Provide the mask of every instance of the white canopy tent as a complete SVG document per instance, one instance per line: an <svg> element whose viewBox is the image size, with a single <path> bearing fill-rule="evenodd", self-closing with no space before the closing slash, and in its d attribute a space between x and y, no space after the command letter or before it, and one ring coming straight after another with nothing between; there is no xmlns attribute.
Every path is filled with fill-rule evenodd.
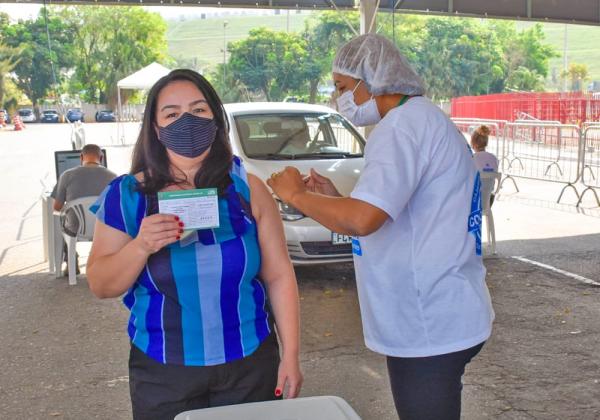
<svg viewBox="0 0 600 420"><path fill-rule="evenodd" d="M162 77L168 74L171 70L155 62L154 62L117 82L118 94L119 121L122 119L122 113L121 90L123 89L138 90L148 90Z"/></svg>

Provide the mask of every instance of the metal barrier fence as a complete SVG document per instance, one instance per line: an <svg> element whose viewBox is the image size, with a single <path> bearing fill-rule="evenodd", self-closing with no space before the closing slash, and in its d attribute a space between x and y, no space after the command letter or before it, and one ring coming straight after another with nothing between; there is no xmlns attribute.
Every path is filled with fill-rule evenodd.
<svg viewBox="0 0 600 420"><path fill-rule="evenodd" d="M589 191L593 192L597 204L600 208L600 199L596 190L600 188L600 124L587 124L584 129L583 133L582 158L581 181L586 188L582 191L577 206L581 205L584 195Z"/></svg>
<svg viewBox="0 0 600 420"><path fill-rule="evenodd" d="M500 187L508 180L512 181L518 193L516 178L530 179L556 183L564 185L557 200L559 204L566 189L572 189L577 197L577 207L581 204L585 193L592 191L600 208L600 199L596 190L600 188L600 123L586 123L581 128L576 125L561 124L555 121L526 121L512 122L480 119L452 118L460 132L471 134L475 127L484 124L490 128L489 150L495 153L499 161L499 170L504 175ZM586 188L579 194L577 185L582 185Z"/></svg>
<svg viewBox="0 0 600 420"><path fill-rule="evenodd" d="M570 188L574 190L578 200L580 196L575 185L579 179L580 173L581 134L578 126L552 123L506 123L503 135L503 153L500 166L505 177L503 183L507 179L512 179L516 186L515 177L547 181L565 184L556 202L560 201L566 189Z"/></svg>

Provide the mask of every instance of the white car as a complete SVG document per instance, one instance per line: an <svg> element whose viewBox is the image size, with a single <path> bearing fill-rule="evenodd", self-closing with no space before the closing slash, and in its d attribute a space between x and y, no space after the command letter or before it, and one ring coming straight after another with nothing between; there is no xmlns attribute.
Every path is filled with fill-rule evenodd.
<svg viewBox="0 0 600 420"><path fill-rule="evenodd" d="M318 105L280 102L276 103L242 103L225 105L231 128L231 140L233 152L243 160L246 170L266 181L272 173L284 169L287 165L296 167L304 174L308 174L311 168L332 179L341 194L348 195L354 187L364 165L363 154L365 141L353 126L333 109ZM284 227L288 250L293 263L297 265L331 263L352 260L351 238L331 231L301 213L277 200Z"/></svg>
<svg viewBox="0 0 600 420"><path fill-rule="evenodd" d="M35 122L36 120L36 116L33 110L33 109L28 108L25 108L18 110L18 114L22 122L30 123L31 122Z"/></svg>

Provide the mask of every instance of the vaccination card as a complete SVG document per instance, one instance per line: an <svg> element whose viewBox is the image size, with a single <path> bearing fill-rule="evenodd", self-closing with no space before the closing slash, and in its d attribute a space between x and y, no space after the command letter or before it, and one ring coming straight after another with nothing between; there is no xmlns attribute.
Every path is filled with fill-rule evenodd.
<svg viewBox="0 0 600 420"><path fill-rule="evenodd" d="M218 193L216 188L208 188L204 189L197 189L174 191L159 192L158 196L159 212L163 214L172 214L178 216L184 224L184 230L192 230L207 229L219 227Z"/></svg>

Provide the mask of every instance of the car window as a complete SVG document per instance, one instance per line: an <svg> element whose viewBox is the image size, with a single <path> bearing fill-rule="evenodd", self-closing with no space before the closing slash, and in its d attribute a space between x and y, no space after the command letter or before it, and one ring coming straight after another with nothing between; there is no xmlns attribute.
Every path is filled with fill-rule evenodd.
<svg viewBox="0 0 600 420"><path fill-rule="evenodd" d="M242 147L248 157L260 159L320 159L354 157L361 157L364 149L364 141L356 131L340 115L327 113L293 114L272 113L268 114L239 115L234 117L235 123Z"/></svg>

